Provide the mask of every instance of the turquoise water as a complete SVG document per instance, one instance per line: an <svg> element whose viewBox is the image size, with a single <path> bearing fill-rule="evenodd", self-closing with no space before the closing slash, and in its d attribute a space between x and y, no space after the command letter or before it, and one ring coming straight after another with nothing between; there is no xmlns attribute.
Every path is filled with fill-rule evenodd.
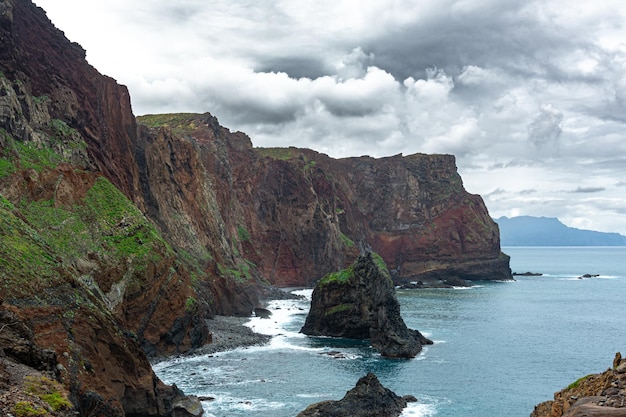
<svg viewBox="0 0 626 417"><path fill-rule="evenodd" d="M271 320L251 319L250 326L261 332L276 335L269 345L206 356L168 361L155 366L156 373L168 383L175 383L186 392L216 398L203 403L207 416L294 416L312 403L326 399L339 399L368 371L376 373L383 384L400 395L413 394L420 400L405 411L404 416L466 416L470 417L529 416L535 404L551 398L552 394L584 375L605 370L611 363L616 350L626 353L626 318L623 299L626 292L626 247L598 248L530 248L508 247L503 249L511 258L512 271L542 272L542 277L517 277L516 282L478 282L470 289L444 289L400 290L398 296L406 323L428 335L435 343L413 360L395 360L382 358L362 342L307 337L297 333L306 318L307 301L276 301L269 307L275 311ZM586 274L600 274L599 278L581 280L576 277ZM345 358L337 359L324 353L340 351Z"/></svg>

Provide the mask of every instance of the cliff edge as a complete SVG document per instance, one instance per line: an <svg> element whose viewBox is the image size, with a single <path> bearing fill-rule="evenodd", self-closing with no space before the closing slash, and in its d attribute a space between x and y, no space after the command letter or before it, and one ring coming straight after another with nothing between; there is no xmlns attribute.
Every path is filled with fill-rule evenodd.
<svg viewBox="0 0 626 417"><path fill-rule="evenodd" d="M601 417L626 417L626 361L618 351L614 359L612 367L601 373L584 376L571 384L566 388L554 394L554 399L537 405L530 417L590 417L594 416Z"/></svg>

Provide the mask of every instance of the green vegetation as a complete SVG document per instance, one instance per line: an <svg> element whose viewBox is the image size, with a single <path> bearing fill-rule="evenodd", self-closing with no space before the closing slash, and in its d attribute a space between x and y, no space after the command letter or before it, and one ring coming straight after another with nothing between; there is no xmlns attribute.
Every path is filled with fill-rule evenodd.
<svg viewBox="0 0 626 417"><path fill-rule="evenodd" d="M568 389L574 389L578 387L581 383L590 377L594 375L592 374L585 376L580 378L572 383L566 388Z"/></svg>
<svg viewBox="0 0 626 417"><path fill-rule="evenodd" d="M185 302L185 311L190 314L194 313L196 311L198 302L197 303L197 299L191 296L188 296Z"/></svg>
<svg viewBox="0 0 626 417"><path fill-rule="evenodd" d="M152 128L163 127L169 127L174 134L181 134L179 135L189 134L197 129L196 121L199 115L192 113L178 113L176 114L162 114L138 116L137 118L138 122Z"/></svg>
<svg viewBox="0 0 626 417"><path fill-rule="evenodd" d="M342 233L341 232L340 237L343 243L346 247L351 248L355 247L355 243L346 235Z"/></svg>
<svg viewBox="0 0 626 417"><path fill-rule="evenodd" d="M354 277L354 271L352 266L348 268L341 271L329 273L325 277L320 280L318 284L320 287L332 283L347 283L350 279Z"/></svg>
<svg viewBox="0 0 626 417"><path fill-rule="evenodd" d="M68 264L93 252L99 254L101 258L121 263L132 262L134 271L141 272L152 262L157 262L172 250L159 234L156 229L143 215L116 187L103 177L99 177L88 191L83 201L72 206L56 206L54 200L22 201L14 207L6 198L0 196L0 286L6 293L16 297L42 293L43 289L58 285L61 281L60 269L63 264ZM138 290L142 287L138 276L129 285Z"/></svg>
<svg viewBox="0 0 626 417"><path fill-rule="evenodd" d="M74 406L72 404L63 393L63 389L60 383L43 376L28 376L24 378L27 391L46 402L53 411L57 411L70 409Z"/></svg>
<svg viewBox="0 0 626 417"><path fill-rule="evenodd" d="M250 272L251 264L246 262L237 264L234 268L229 268L219 263L217 264L218 270L221 276L231 279L239 283L244 283L249 281L253 278Z"/></svg>
<svg viewBox="0 0 626 417"><path fill-rule="evenodd" d="M111 183L103 177L99 177L87 194L84 201L85 218L103 237L105 241L118 257L135 259L140 267L149 257L156 262L158 256L155 250L157 246L162 246L171 251L169 246L158 233L156 229L131 202Z"/></svg>
<svg viewBox="0 0 626 417"><path fill-rule="evenodd" d="M237 227L237 231L240 243L241 242L246 242L250 240L250 234L246 228L242 226Z"/></svg>
<svg viewBox="0 0 626 417"><path fill-rule="evenodd" d="M16 168L14 163L10 160L7 158L2 157L4 158L0 158L0 178L2 178L11 175L16 172Z"/></svg>
<svg viewBox="0 0 626 417"><path fill-rule="evenodd" d="M3 209L11 211L15 209L15 207L10 201L5 198L0 193L0 209Z"/></svg>
<svg viewBox="0 0 626 417"><path fill-rule="evenodd" d="M13 407L12 413L17 417L31 417L46 416L50 414L46 410L35 405L31 402L25 401L18 401Z"/></svg>
<svg viewBox="0 0 626 417"><path fill-rule="evenodd" d="M41 95L43 96L33 97L33 102L36 104L44 103L48 101L49 99L49 97L45 95Z"/></svg>
<svg viewBox="0 0 626 417"><path fill-rule="evenodd" d="M301 155L300 149L294 147L284 148L277 148L255 148L256 151L260 156L278 160L289 160L294 159Z"/></svg>
<svg viewBox="0 0 626 417"><path fill-rule="evenodd" d="M371 252L372 258L374 262L378 268L385 278L391 282L392 282L392 279L386 263L380 255L374 252Z"/></svg>
<svg viewBox="0 0 626 417"><path fill-rule="evenodd" d="M5 147L0 154L0 177L9 175L16 171L18 165L20 169L33 169L38 172L48 169L55 168L63 159L60 155L48 147L39 144L31 143L26 143L15 140L6 130L0 128L0 134Z"/></svg>
<svg viewBox="0 0 626 417"><path fill-rule="evenodd" d="M22 201L19 206L22 213L45 241L51 245L61 255L65 261L71 261L82 256L90 251L97 251L98 245L94 240L90 232L88 224L83 220L79 214L62 207L55 207L53 200L42 200L40 201L30 202ZM74 209L78 210L81 208L77 207Z"/></svg>
<svg viewBox="0 0 626 417"><path fill-rule="evenodd" d="M341 304L334 307L329 310L324 314L328 316L342 312L351 310L355 308L355 305L351 303L347 303L345 304Z"/></svg>
<svg viewBox="0 0 626 417"><path fill-rule="evenodd" d="M4 198L0 208L0 285L5 293L14 296L38 294L43 289L52 285L58 281L60 277L58 271L59 264L53 251L39 233L15 214L12 209L8 208L8 202Z"/></svg>

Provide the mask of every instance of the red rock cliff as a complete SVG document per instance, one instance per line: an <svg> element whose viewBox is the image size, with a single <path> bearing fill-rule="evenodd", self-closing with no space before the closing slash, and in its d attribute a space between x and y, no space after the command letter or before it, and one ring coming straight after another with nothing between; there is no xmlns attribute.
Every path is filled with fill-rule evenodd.
<svg viewBox="0 0 626 417"><path fill-rule="evenodd" d="M176 244L196 253L208 250L219 263L228 257L236 266L254 265L261 275L276 286L295 286L310 285L327 273L341 269L351 263L359 252L358 247L369 247L382 255L398 281L454 277L469 279L512 279L507 256L500 252L499 233L480 196L467 193L457 172L454 156L420 154L377 159L366 157L337 160L307 149L254 149L246 136L221 127L211 114L145 115L139 118L140 132L138 138L143 154L136 159L145 161L144 192L147 209ZM187 220L183 223L178 221L182 215Z"/></svg>

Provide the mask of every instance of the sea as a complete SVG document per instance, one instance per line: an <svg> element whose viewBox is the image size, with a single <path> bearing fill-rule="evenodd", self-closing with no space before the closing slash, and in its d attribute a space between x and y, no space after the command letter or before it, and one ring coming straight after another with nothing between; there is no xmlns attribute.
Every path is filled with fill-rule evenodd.
<svg viewBox="0 0 626 417"><path fill-rule="evenodd" d="M383 385L399 395L413 395L419 400L404 410L403 416L470 417L528 417L536 404L551 399L553 394L583 376L604 371L611 366L616 351L626 354L626 247L504 247L502 251L511 256L511 269L515 272L535 272L542 276L516 276L514 281L478 281L470 288L397 290L402 316L408 326L419 330L435 342L413 359L390 359L382 357L365 342L344 339L309 337L299 333L310 305L311 289L295 291L308 299L273 301L267 306L274 312L270 319L252 317L247 325L256 331L274 336L268 345L237 349L211 355L177 358L155 364L156 374L167 383L174 383L186 393L212 398L202 402L206 416L238 416L293 417L314 402L340 399L368 372L375 373ZM580 279L584 274L599 275L592 278Z"/></svg>

